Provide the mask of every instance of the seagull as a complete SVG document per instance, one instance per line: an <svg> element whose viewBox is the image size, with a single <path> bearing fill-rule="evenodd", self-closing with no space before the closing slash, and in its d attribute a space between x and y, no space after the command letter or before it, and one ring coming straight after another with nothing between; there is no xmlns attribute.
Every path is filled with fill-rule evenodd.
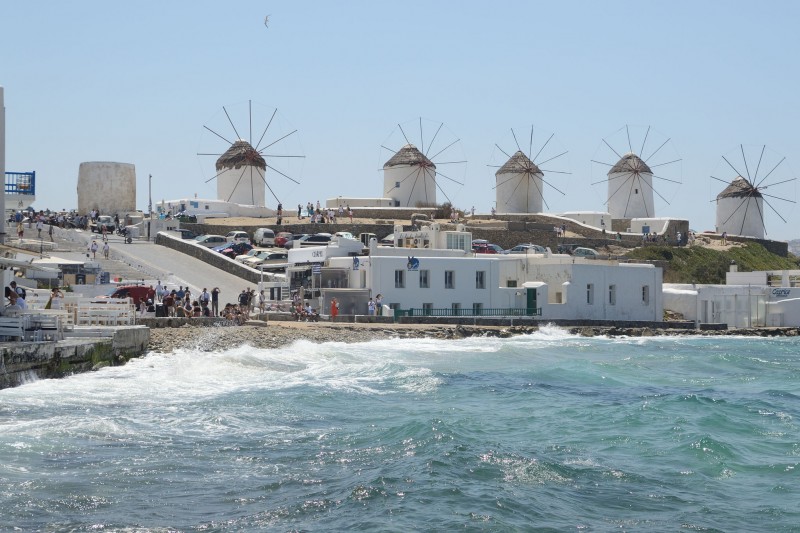
<svg viewBox="0 0 800 533"><path fill-rule="evenodd" d="M265 16L264 23L265 26L268 27L269 19L270 15L266 15L268 16Z"/></svg>

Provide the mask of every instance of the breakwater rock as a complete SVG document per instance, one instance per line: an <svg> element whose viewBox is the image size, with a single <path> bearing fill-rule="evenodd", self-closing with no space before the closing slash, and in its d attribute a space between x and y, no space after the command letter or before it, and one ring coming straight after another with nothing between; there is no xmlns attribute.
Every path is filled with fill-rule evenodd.
<svg viewBox="0 0 800 533"><path fill-rule="evenodd" d="M302 340L318 343L332 342L351 343L382 339L419 338L455 339L471 337L494 337L503 338L533 333L539 330L539 326L499 326L360 324L276 322L268 323L253 321L241 326L221 326L199 327L189 324L174 328L151 329L149 351L166 353L179 349L206 351L218 351L244 345L260 348L278 348ZM800 328L761 328L704 330L667 328L598 326L582 327L564 327L570 334L588 337L599 336L618 337L679 336L692 335L715 336L752 336L767 337L800 335Z"/></svg>

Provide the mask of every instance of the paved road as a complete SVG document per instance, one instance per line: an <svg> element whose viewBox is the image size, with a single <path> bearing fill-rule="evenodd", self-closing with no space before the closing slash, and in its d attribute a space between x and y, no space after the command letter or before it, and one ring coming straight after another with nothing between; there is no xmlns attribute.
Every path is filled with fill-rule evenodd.
<svg viewBox="0 0 800 533"><path fill-rule="evenodd" d="M220 304L235 303L240 292L246 288L256 288L252 283L185 254L150 242L135 240L130 244L125 244L121 236L109 235L110 260L103 260L101 250L97 254L97 260L105 271L110 272L112 277L120 276L124 279L136 279L155 284L156 280L160 280L171 288L188 285L194 294L199 294L205 286L209 291L215 286L221 289ZM102 239L96 234L79 230L57 230L55 236L59 248L50 255L72 259L86 260L86 249L93 238L97 239L102 251Z"/></svg>

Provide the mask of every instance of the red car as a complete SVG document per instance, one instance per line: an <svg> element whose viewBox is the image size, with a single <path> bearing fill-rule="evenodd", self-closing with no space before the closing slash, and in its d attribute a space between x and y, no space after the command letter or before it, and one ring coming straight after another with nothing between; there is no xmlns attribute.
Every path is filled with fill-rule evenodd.
<svg viewBox="0 0 800 533"><path fill-rule="evenodd" d="M134 305L138 306L141 300L154 300L155 296L155 291L153 287L144 285L125 285L116 287L112 293L107 296L111 298L132 298Z"/></svg>
<svg viewBox="0 0 800 533"><path fill-rule="evenodd" d="M502 250L499 246L494 244L488 243L475 243L471 246L474 253L495 254L501 253L498 249Z"/></svg>

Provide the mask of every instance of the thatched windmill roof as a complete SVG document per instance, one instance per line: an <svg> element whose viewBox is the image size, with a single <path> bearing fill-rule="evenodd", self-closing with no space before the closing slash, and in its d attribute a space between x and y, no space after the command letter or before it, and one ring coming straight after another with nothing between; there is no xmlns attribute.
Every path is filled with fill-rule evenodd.
<svg viewBox="0 0 800 533"><path fill-rule="evenodd" d="M716 199L719 200L725 198L745 198L749 197L756 198L762 198L761 192L747 180L740 176L737 176L726 188L717 195Z"/></svg>
<svg viewBox="0 0 800 533"><path fill-rule="evenodd" d="M216 160L216 170L218 172L226 168L231 169L238 169L244 166L253 166L265 171L266 169L266 163L263 157L253 148L249 142L240 139L233 143L229 149Z"/></svg>
<svg viewBox="0 0 800 533"><path fill-rule="evenodd" d="M648 165L638 156L633 153L628 153L621 158L611 169L607 174L620 173L635 173L639 174L646 173L652 174L652 172Z"/></svg>
<svg viewBox="0 0 800 533"><path fill-rule="evenodd" d="M497 175L511 173L543 174L543 173L536 164L531 161L522 151L518 151L508 159L508 161L494 174Z"/></svg>
<svg viewBox="0 0 800 533"><path fill-rule="evenodd" d="M405 165L418 165L435 168L435 164L432 162L413 145L408 143L399 150L384 164L384 168Z"/></svg>

